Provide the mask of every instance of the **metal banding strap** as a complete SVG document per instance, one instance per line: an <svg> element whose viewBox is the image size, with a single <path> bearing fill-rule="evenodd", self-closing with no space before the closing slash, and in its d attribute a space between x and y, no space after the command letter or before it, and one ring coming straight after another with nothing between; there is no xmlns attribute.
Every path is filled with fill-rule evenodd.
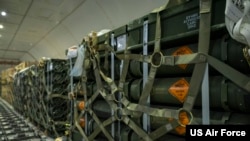
<svg viewBox="0 0 250 141"><path fill-rule="evenodd" d="M112 94L116 93L114 92L117 91L117 88L114 82L112 81L115 80L115 60L114 56L115 56L113 52L111 52L110 65L110 77L112 78L109 78L105 76L102 73L100 69L100 73L105 81L106 81L111 88L111 94ZM115 47L115 37L113 36L115 36L112 32L111 37L111 45L114 50ZM112 137L115 137L115 125L116 124L112 123L111 128L111 133ZM111 111L111 116L114 116L114 111L112 105L111 108L112 106ZM105 58L108 58L108 50L105 50L106 55ZM116 106L116 104L113 104L113 106ZM108 39L105 39L109 41L109 36ZM106 98L105 98L106 100L108 99ZM104 60L107 61L109 60ZM103 95L102 92L101 94ZM112 84L113 82L113 86Z"/></svg>
<svg viewBox="0 0 250 141"><path fill-rule="evenodd" d="M125 56L125 60L123 62L123 66L121 74L119 83L118 88L119 90L123 90L126 77L128 72L129 65L130 59L129 61L128 57ZM126 49L125 50L124 54L127 55L125 54L129 53Z"/></svg>
<svg viewBox="0 0 250 141"><path fill-rule="evenodd" d="M70 131L72 132L74 124L74 118L75 120L74 114L75 110L74 112L74 97L73 99L74 95L73 80L73 76L70 76L70 92L68 93L68 97L70 104L70 111L71 109L70 116ZM72 58L68 59L70 60L70 70L72 73ZM72 137L72 134L69 134L71 140Z"/></svg>
<svg viewBox="0 0 250 141"><path fill-rule="evenodd" d="M200 0L200 25L199 34L198 51L202 53L207 54L209 49L210 36L211 22L211 9L212 1L210 0ZM191 111L194 105L195 100L200 89L201 83L203 79L203 76L205 72L206 67L206 63L202 63L200 64L196 64L194 69L193 74L190 81L190 87L188 93L188 95L182 107L188 111Z"/></svg>

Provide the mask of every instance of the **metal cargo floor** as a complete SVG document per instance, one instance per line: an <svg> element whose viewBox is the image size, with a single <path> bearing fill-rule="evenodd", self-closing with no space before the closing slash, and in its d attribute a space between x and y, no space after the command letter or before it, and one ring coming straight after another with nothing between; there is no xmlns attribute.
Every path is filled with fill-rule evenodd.
<svg viewBox="0 0 250 141"><path fill-rule="evenodd" d="M54 140L46 136L34 126L30 123L23 117L19 114L6 102L4 100L0 98L0 141L50 141Z"/></svg>

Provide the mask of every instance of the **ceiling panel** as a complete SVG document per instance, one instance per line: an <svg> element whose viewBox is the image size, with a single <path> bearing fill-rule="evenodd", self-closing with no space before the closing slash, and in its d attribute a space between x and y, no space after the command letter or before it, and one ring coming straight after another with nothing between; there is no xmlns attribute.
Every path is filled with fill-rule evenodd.
<svg viewBox="0 0 250 141"><path fill-rule="evenodd" d="M15 37L15 40L20 41L24 41L26 43L34 45L35 44L41 40L55 25L55 24L49 21L44 20L40 18L36 18L26 17L26 18L23 23Z"/></svg>
<svg viewBox="0 0 250 141"><path fill-rule="evenodd" d="M35 33L27 32L21 33L23 32L19 32L15 37L15 41L20 41L27 42L31 44L34 44L40 40L43 36L40 35Z"/></svg>
<svg viewBox="0 0 250 141"><path fill-rule="evenodd" d="M3 22L11 24L19 24L21 21L23 17L23 16L11 13L8 13L6 17L0 16L0 22Z"/></svg>
<svg viewBox="0 0 250 141"><path fill-rule="evenodd" d="M35 49L38 50L45 52L42 57L56 58L60 58L58 52L62 51L63 50L58 50L56 46L49 41L45 39L39 43L37 48Z"/></svg>
<svg viewBox="0 0 250 141"><path fill-rule="evenodd" d="M0 10L6 10L7 12L16 14L20 15L24 15L32 0L0 0Z"/></svg>
<svg viewBox="0 0 250 141"><path fill-rule="evenodd" d="M6 40L1 40L0 38L0 49L7 49L10 43L10 42Z"/></svg>
<svg viewBox="0 0 250 141"><path fill-rule="evenodd" d="M110 21L116 29L118 27L126 24L133 20L145 15L149 13L154 9L159 7L165 4L166 2L166 0L104 0L106 1L100 0L94 0L99 8L97 9L101 9L105 15L106 18L110 20ZM139 10L138 8L139 6Z"/></svg>
<svg viewBox="0 0 250 141"><path fill-rule="evenodd" d="M33 44L29 42L20 41L14 40L16 41L13 41L9 49L12 50L26 51L32 48L33 46Z"/></svg>
<svg viewBox="0 0 250 141"><path fill-rule="evenodd" d="M112 25L109 21L105 16L101 10L96 4L94 1L95 0L90 0L92 1L86 0L84 4L79 7L74 13L65 19L65 20L62 24L66 26L67 28L76 39L77 39L78 43L80 43L84 37L92 31L99 31L103 29L108 29L112 28Z"/></svg>
<svg viewBox="0 0 250 141"><path fill-rule="evenodd" d="M0 49L7 49L7 48L9 44L9 42L4 40L1 40L0 38Z"/></svg>
<svg viewBox="0 0 250 141"><path fill-rule="evenodd" d="M4 57L11 59L19 59L26 53L22 52L17 52L11 51L7 51L4 55Z"/></svg>
<svg viewBox="0 0 250 141"><path fill-rule="evenodd" d="M15 24L5 23L3 24L4 28L2 29L0 29L0 33L10 33L14 34L18 28L18 24Z"/></svg>
<svg viewBox="0 0 250 141"><path fill-rule="evenodd" d="M126 24L130 21L144 15L163 4L165 4L166 0L111 0L33 0L0 0L0 9L1 11L4 7L9 14L8 16L0 19L0 23L3 22L5 27L4 29L0 30L0 34L7 38L6 40L1 37L0 40L0 48L14 50L29 51L31 55L22 53L7 52L9 53L2 52L2 55L7 58L12 56L19 57L21 56L23 59L32 58L32 55L39 60L42 57L65 58L65 49L73 45L79 44L86 35L92 31L99 31L103 29L113 29ZM9 47L9 41L12 41Z"/></svg>
<svg viewBox="0 0 250 141"><path fill-rule="evenodd" d="M24 33L26 32L35 34L42 36L48 32L51 28L55 26L55 24L49 21L43 20L42 18L38 18L26 17L19 30L19 32Z"/></svg>
<svg viewBox="0 0 250 141"><path fill-rule="evenodd" d="M23 55L20 59L20 60L25 61L38 61L40 59L33 58L30 53L27 53Z"/></svg>
<svg viewBox="0 0 250 141"><path fill-rule="evenodd" d="M61 26L57 26L45 39L48 43L54 47L57 53L58 55L59 53L59 57L65 57L65 50L73 45L76 45L80 43L80 39L78 42L75 38L74 39L71 33L67 28L67 27L60 25Z"/></svg>
<svg viewBox="0 0 250 141"><path fill-rule="evenodd" d="M1 57L5 52L5 51L0 50L0 59Z"/></svg>
<svg viewBox="0 0 250 141"><path fill-rule="evenodd" d="M28 13L28 16L34 17L41 18L52 21L55 23L59 23L61 21L73 11L76 7L80 5L80 3L84 1L84 0L46 0L39 0L35 1L34 2L31 8Z"/></svg>
<svg viewBox="0 0 250 141"><path fill-rule="evenodd" d="M43 57L58 58L58 55L56 50L55 47L50 44L45 40L44 40L40 42L39 42L36 47L37 48L32 48L29 52L37 59L35 60L39 60Z"/></svg>
<svg viewBox="0 0 250 141"><path fill-rule="evenodd" d="M5 32L3 33L0 32L1 35L0 40L0 49L7 49L13 37L13 34Z"/></svg>

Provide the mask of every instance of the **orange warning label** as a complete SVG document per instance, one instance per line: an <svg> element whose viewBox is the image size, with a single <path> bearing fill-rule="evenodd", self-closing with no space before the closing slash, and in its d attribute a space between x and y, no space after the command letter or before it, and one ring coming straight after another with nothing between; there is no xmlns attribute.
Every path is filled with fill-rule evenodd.
<svg viewBox="0 0 250 141"><path fill-rule="evenodd" d="M189 83L183 78L179 80L172 85L168 90L169 93L175 97L181 102L183 103L185 99L188 92L189 87Z"/></svg>
<svg viewBox="0 0 250 141"><path fill-rule="evenodd" d="M193 53L191 49L187 46L183 46L179 48L171 55L175 56L187 54L192 54ZM182 64L177 66L181 67L180 68L185 70L187 66L187 64Z"/></svg>

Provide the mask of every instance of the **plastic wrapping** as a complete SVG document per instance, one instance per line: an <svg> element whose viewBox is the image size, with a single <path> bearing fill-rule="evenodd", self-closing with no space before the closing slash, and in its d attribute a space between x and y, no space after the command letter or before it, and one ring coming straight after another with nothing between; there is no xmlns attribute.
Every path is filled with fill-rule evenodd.
<svg viewBox="0 0 250 141"><path fill-rule="evenodd" d="M82 44L77 50L77 58L73 68L70 73L70 76L76 76L74 77L80 76L81 76L81 75L83 71L83 66L84 58L85 48Z"/></svg>
<svg viewBox="0 0 250 141"><path fill-rule="evenodd" d="M232 38L236 40L249 46L250 46L250 1L246 0L227 0L226 3L225 16L226 14L225 20L226 26Z"/></svg>
<svg viewBox="0 0 250 141"><path fill-rule="evenodd" d="M78 46L77 48L77 46L73 46L69 48L68 49L67 55L68 59L77 57Z"/></svg>

